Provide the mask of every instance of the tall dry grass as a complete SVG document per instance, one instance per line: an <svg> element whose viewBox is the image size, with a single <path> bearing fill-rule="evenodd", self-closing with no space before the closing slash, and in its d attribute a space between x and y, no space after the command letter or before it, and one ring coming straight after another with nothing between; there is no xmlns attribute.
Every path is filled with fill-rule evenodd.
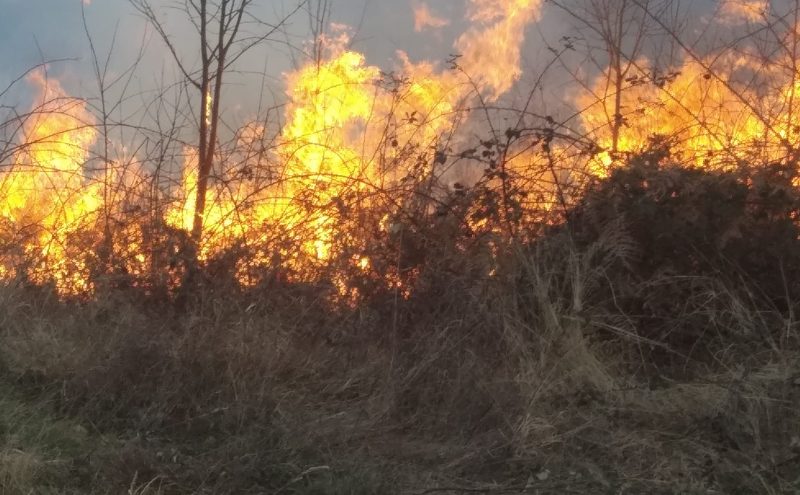
<svg viewBox="0 0 800 495"><path fill-rule="evenodd" d="M63 302L48 288L5 286L0 293L0 348L6 385L46 404L52 415L86 428L88 439L104 439L96 449L79 440L76 451L56 454L63 462L81 462L91 479L82 486L87 493L423 493L428 489L556 493L618 492L637 493L790 493L798 488L800 399L797 331L790 287L782 300L759 283L742 258L705 256L707 269L647 271L655 255L676 263L686 261L643 249L647 234L622 202L617 226L608 225L594 238L584 223L587 210L576 209L567 223L534 240L493 244L494 256L487 258L483 249L430 237L427 242L436 259L416 266L416 288L407 298L377 293L356 306L331 304L331 287L298 284L231 292L205 285L183 306L129 289L112 290L89 302ZM19 454L3 457L4 490L19 494L36 487L36 459L28 456L43 442L34 437ZM598 208L614 181L628 180L619 176L597 187L592 205ZM715 176L686 175L687 191L713 181ZM774 263L790 266L793 253L758 262L758 271ZM739 268L735 278L715 271L718 261ZM760 225L761 215L740 218L742 230ZM657 308L641 304L655 299L663 304ZM651 183L663 172L649 169ZM690 205L704 195L684 197ZM691 238L691 229L673 234Z"/></svg>

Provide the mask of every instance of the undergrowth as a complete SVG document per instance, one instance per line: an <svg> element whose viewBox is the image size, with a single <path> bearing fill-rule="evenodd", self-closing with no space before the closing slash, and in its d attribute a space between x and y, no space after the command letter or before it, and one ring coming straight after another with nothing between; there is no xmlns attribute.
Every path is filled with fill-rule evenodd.
<svg viewBox="0 0 800 495"><path fill-rule="evenodd" d="M407 238L385 240L394 249L425 240L426 258L407 258L411 293L373 291L356 304L332 303L330 287L287 283L234 291L205 283L181 304L123 287L109 288L92 301L63 301L45 286L9 285L0 290L0 357L2 364L0 479L3 493L272 493L295 494L462 493L796 493L800 488L800 356L797 323L800 259L797 219L799 199L790 168L774 166L747 172L711 172L669 166L668 156L644 156L591 187L581 202L565 214L566 221L535 236L460 238L458 228L443 236L442 219L408 228ZM472 214L467 207L448 214Z"/></svg>

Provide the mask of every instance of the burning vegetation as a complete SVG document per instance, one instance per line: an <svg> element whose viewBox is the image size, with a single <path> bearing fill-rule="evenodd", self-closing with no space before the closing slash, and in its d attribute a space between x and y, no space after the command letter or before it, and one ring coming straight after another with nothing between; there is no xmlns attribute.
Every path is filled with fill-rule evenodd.
<svg viewBox="0 0 800 495"><path fill-rule="evenodd" d="M530 230L533 225L563 221L563 208L574 203L585 185L654 145L654 139L671 150L670 159L691 168L730 169L744 164L789 163L794 160L799 138L796 107L797 78L791 49L797 27L780 22L772 32L779 49L766 54L756 43L700 54L687 50L678 64L664 66L652 62L634 45L632 59L609 44L610 65L564 97L573 98L578 117L559 122L549 115L538 119L529 107L517 110L516 125L497 127L497 119L513 120L491 106L521 78L520 55L526 29L541 17L540 1L474 1L469 6L470 25L454 44L459 55L448 70L427 62L413 62L402 52L395 72L385 73L350 48L346 27L320 37L318 58L285 76L288 100L279 133L255 119L234 131L230 145L214 150L203 193L198 195L200 151L189 142L174 154L182 156L181 173L168 177L159 164L134 156L121 163L102 153L97 119L84 101L70 96L40 68L25 79L36 91L35 103L21 125L16 149L2 174L2 210L5 246L1 261L3 278L53 284L61 295L93 297L99 278L112 274L130 285L175 291L184 279L177 268L234 256L236 280L246 288L277 276L286 280L317 281L339 270L370 272L370 244L390 242L398 230L448 208L450 202L492 194L495 206L474 204L470 218L461 218L465 232ZM720 6L724 22L768 22L767 12L752 5L727 2ZM640 18L618 18L618 22L662 23L649 3L640 7ZM482 125L490 126L478 147L471 147L467 136ZM203 101L203 120L208 126L214 101L209 88ZM575 51L574 42L565 38L564 50ZM374 274L389 281L400 275ZM197 212L199 195L203 197L202 212Z"/></svg>
<svg viewBox="0 0 800 495"><path fill-rule="evenodd" d="M659 67L634 48L635 59L609 47L611 65L569 94L579 112L571 121L558 122L548 115L537 122L529 108L519 109L515 125L497 129L491 106L521 78L520 55L526 29L541 17L540 1L472 1L469 6L470 25L454 44L459 56L448 70L427 62L416 63L400 52L397 70L388 74L367 63L363 55L349 48L348 28L335 25L333 34L320 36L318 59L285 76L288 100L281 129L271 136L271 126L252 121L234 131L230 146L217 148L208 162L192 144L181 145L181 174L165 177L158 164L133 156L122 165L99 151L97 118L82 100L70 96L40 68L26 79L36 91L35 103L22 124L18 145L2 175L2 212L4 223L3 277L51 284L64 296L93 297L99 279L110 275L129 285L174 292L186 279L178 272L225 257L240 286L248 287L276 278L305 282L345 276L340 271L372 272L371 244L392 242L399 232L433 214L448 214L451 203L482 198L494 205L474 203L462 226L471 238L482 232L530 234L531 226L563 221L564 208L575 203L585 185L659 142L670 150L670 159L686 166L718 170L748 164L789 163L795 159L800 127L794 107L798 85L791 50L776 50L768 57L751 45L699 55L688 50L678 65ZM721 6L723 18L757 22L755 6L728 2ZM485 124L491 127L479 147L470 148L465 131ZM788 48L796 37L795 25L773 33L779 46ZM202 100L202 121L209 127L214 101L209 88ZM202 194L198 194L200 162L212 163ZM642 5L639 19L615 19L643 22L655 14ZM391 285L400 283L384 269L376 275ZM339 280L340 293L355 294Z"/></svg>
<svg viewBox="0 0 800 495"><path fill-rule="evenodd" d="M299 51L308 56L283 76L285 103L236 123L225 120L227 78L242 55L283 28L252 21L250 0L189 1L184 9L201 37L201 68L188 67L149 0L129 0L168 48L184 81L152 98L139 122L114 120L107 84L92 45L101 97L71 96L43 65L18 80L31 91L31 105L7 118L0 155L0 298L0 363L13 390L28 387L56 415L93 425L69 445L103 441L77 469L81 482L48 461L54 448L19 460L16 445L0 452L0 487L26 492L68 486L78 494L88 478L131 493L391 493L409 490L538 492L727 493L735 490L789 493L799 489L800 347L796 315L800 308L800 20L800 2L723 0L696 26L685 19L693 8L671 0L465 0L465 22L445 18L434 2L410 2L416 33L459 28L448 61L418 61L398 50L392 70L373 65L352 41L352 29L329 21L326 0L299 2L313 20L314 39ZM541 34L546 61L532 74L524 58L534 27L553 15L575 30L554 41ZM698 28L736 32L722 43ZM661 447L677 453L678 462L663 461ZM16 428L4 413L0 401L0 427ZM391 437L402 447L395 451L378 446Z"/></svg>
<svg viewBox="0 0 800 495"><path fill-rule="evenodd" d="M4 257L3 273L9 278L20 277L39 283L52 283L61 295L91 296L96 288L96 276L108 272L126 274L134 285L156 283L147 279L171 255L159 256L164 237L195 235L194 245L176 248L190 257L179 261L204 263L239 247L248 253L236 269L238 282L248 287L279 271L291 280L313 280L319 267L344 256L363 270L370 266L365 244L369 234L350 231L364 224L364 215L378 215L380 221L372 227L387 234L398 225L392 220L414 201L425 215L440 200L443 172L453 150L447 144L475 98L483 93L486 102L499 98L520 77L519 60L524 28L538 16L539 1L488 4L473 2L470 17L474 24L455 44L463 53L458 72L441 70L429 63L413 63L401 52L399 71L389 74L367 64L363 55L347 48L349 36L343 26L334 35L322 37L320 58L286 76L288 103L283 127L276 136L267 136L268 127L252 121L235 132L233 147L214 153L211 186L205 191L202 212L196 212L200 151L189 144L183 147L182 173L178 185L164 185L145 162L122 167L103 156L95 157L99 134L85 102L67 95L56 80L48 80L40 69L26 79L39 91L12 165L3 174L3 214L9 225L9 245L20 246L25 255ZM208 127L213 98L205 93L202 119ZM171 291L179 285L181 278L169 277L165 281ZM197 236L195 220L202 217L202 236ZM427 188L428 200L422 200L420 188ZM104 260L94 256L102 244ZM488 45L497 56L486 58ZM42 228L32 236L27 228Z"/></svg>

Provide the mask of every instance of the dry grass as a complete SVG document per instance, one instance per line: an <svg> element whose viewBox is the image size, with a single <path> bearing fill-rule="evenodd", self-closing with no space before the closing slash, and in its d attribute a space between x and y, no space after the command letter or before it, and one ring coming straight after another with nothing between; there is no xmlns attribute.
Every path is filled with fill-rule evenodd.
<svg viewBox="0 0 800 495"><path fill-rule="evenodd" d="M3 493L45 493L48 486L57 492L154 494L191 493L365 493L465 493L468 489L494 493L793 493L800 488L800 385L800 357L794 324L720 283L702 286L714 296L706 308L737 331L785 336L746 348L722 340L710 340L711 358L656 361L661 344L638 336L623 314L610 314L602 296L610 249L571 249L565 257L563 239L548 245L509 248L494 278L465 280L444 274L450 293L429 279L439 298L424 293L393 306L334 311L316 299L261 291L228 297L217 293L198 297L194 305L180 309L126 292L84 304L61 303L45 290L6 287L0 290L0 346L6 386L21 398L1 404L5 425L0 470ZM70 449L54 448L67 440L52 438L51 431L69 432ZM674 314L675 325L693 321L690 314ZM786 328L766 328L781 320Z"/></svg>

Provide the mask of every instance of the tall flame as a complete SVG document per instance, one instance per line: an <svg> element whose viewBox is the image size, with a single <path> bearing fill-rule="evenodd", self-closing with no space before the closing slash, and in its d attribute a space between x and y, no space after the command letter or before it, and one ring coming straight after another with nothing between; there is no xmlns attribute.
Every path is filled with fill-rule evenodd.
<svg viewBox="0 0 800 495"><path fill-rule="evenodd" d="M37 281L45 281L52 276L60 287L74 287L78 290L85 289L88 277L80 262L66 256L69 234L92 224L94 214L102 205L102 194L97 186L87 185L83 167L89 156L89 151L97 139L97 133L93 126L95 120L83 101L68 97L58 82L47 78L43 69L30 73L27 81L35 87L37 104L29 119L24 122L23 129L25 142L9 167L0 175L0 214L7 223L18 227L23 238L16 241L22 243L24 255L35 264L26 275Z"/></svg>
<svg viewBox="0 0 800 495"><path fill-rule="evenodd" d="M525 29L528 25L539 18L542 0L471 0L469 18L476 25L458 38L456 47L462 55L461 65L467 74L471 76L481 91L487 91L491 99L495 100L510 89L520 76L521 44L524 39Z"/></svg>

